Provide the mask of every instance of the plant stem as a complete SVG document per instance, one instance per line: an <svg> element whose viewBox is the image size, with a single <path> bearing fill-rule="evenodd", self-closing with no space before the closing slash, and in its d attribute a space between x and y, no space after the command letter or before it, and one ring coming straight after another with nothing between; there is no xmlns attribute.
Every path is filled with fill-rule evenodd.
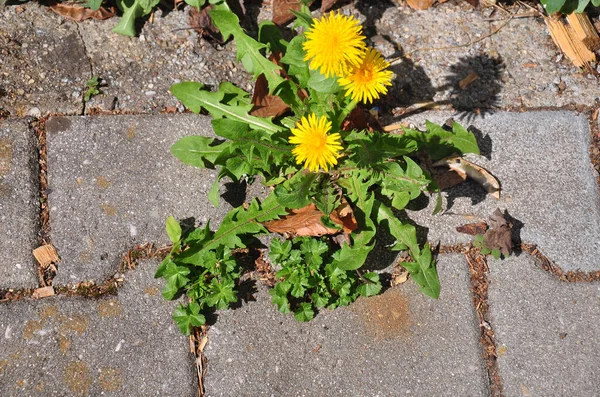
<svg viewBox="0 0 600 397"><path fill-rule="evenodd" d="M353 100L350 102L343 108L337 121L337 126L339 129L341 125L346 118L352 111L356 106L358 102Z"/></svg>

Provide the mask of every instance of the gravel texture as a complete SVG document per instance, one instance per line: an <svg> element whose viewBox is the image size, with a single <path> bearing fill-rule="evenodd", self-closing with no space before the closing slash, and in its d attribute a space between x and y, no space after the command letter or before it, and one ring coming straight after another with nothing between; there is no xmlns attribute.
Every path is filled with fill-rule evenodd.
<svg viewBox="0 0 600 397"><path fill-rule="evenodd" d="M34 2L23 5L0 8L0 111L9 112L12 117L22 117L26 115L37 117L51 113L80 114L83 109L82 94L86 81L91 77L90 64L76 23L66 20Z"/></svg>
<svg viewBox="0 0 600 397"><path fill-rule="evenodd" d="M52 239L62 259L54 283L60 285L91 279L99 282L113 275L123 254L137 243L146 242L166 244L168 239L164 229L165 220L170 215L190 223L217 225L231 206L224 203L216 210L206 197L216 176L216 171L195 168L182 163L170 153L170 146L182 137L197 134L208 136L213 134L206 116L184 115L178 117L164 116L139 116L59 117L50 119L46 122L48 150L48 193ZM239 205L244 199L234 192L229 201Z"/></svg>
<svg viewBox="0 0 600 397"><path fill-rule="evenodd" d="M600 357L600 332L597 325L600 321L600 283L570 283L558 281L550 274L536 267L529 256L523 255L502 261L489 261L490 274L489 297L491 322L496 336L498 363L506 397L537 396L557 397L566 395L597 396L600 389L600 380L596 374Z"/></svg>
<svg viewBox="0 0 600 397"><path fill-rule="evenodd" d="M38 167L37 161L36 138L34 133L29 130L29 121L25 119L0 120L0 250L2 257L0 264L0 288L32 288L38 285L32 252L39 244L37 233L39 226L39 190L37 177Z"/></svg>
<svg viewBox="0 0 600 397"><path fill-rule="evenodd" d="M452 395L473 396L488 395L487 378L478 340L479 335L469 289L469 276L464 257L458 255L442 256L438 265L442 286L440 298L436 301L421 294L415 284L410 281L377 297L362 299L348 307L322 312L310 323L297 323L291 315L284 316L271 304L269 295L263 289L258 293L255 302L246 303L242 308L221 312L208 334L208 343L204 351L208 360L205 384L206 396L387 396L402 395L435 396Z"/></svg>
<svg viewBox="0 0 600 397"><path fill-rule="evenodd" d="M0 329L3 336L0 340L0 394L5 397L50 395L57 396L170 396L177 397L197 395L197 385L193 355L189 353L189 340L181 334L171 318L174 302L165 302L160 293L160 281L152 278L157 265L157 261L144 261L136 269L125 274L126 283L118 292L118 296L106 296L98 298L79 298L51 297L36 302L27 300L0 304Z"/></svg>
<svg viewBox="0 0 600 397"><path fill-rule="evenodd" d="M515 220L515 238L519 237L524 242L537 245L540 250L565 271L572 270L594 271L600 268L600 199L597 182L598 176L591 163L589 156L589 124L585 117L569 112L540 111L523 113L500 112L474 119L470 122L457 120L466 127L471 125L479 131L482 138L480 146L489 158L478 156L467 156L474 162L485 168L498 178L502 188L501 197L499 201L486 194L481 187L473 182L464 183L444 192L444 213L431 217L435 202L430 199L429 208L423 211L407 211L409 217L418 224L428 228L427 238L434 243L441 239L443 244L465 243L474 240L471 236L457 232L454 227L487 219L498 208L506 210ZM428 112L411 120L419 126L425 118L442 124L452 113Z"/></svg>

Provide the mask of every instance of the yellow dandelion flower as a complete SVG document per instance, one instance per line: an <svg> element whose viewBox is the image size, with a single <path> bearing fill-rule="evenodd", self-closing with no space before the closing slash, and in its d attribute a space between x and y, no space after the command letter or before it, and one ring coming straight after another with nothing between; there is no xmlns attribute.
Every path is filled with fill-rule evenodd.
<svg viewBox="0 0 600 397"><path fill-rule="evenodd" d="M361 35L362 27L357 19L330 12L330 15L325 15L320 19L315 21L311 27L305 32L306 41L302 44L306 53L304 59L306 61L310 60L310 69L317 70L326 77L341 76L345 73L346 64L355 64L359 62L365 47L364 41L366 37Z"/></svg>
<svg viewBox="0 0 600 397"><path fill-rule="evenodd" d="M304 163L304 167L311 171L316 172L321 168L327 171L329 166L337 165L338 151L344 149L341 145L341 137L339 133L328 134L333 124L324 116L319 118L314 114L310 114L307 118L303 116L297 127L291 129L292 135L289 139L289 143L297 145L292 151L296 159L297 164Z"/></svg>
<svg viewBox="0 0 600 397"><path fill-rule="evenodd" d="M360 63L356 65L350 65L348 72L345 76L341 77L338 81L341 86L346 89L346 96L351 96L352 101L361 101L364 103L371 103L374 99L378 99L381 94L387 94L387 86L391 86L391 80L393 76L393 72L387 69L390 65L377 50L371 48L365 51Z"/></svg>

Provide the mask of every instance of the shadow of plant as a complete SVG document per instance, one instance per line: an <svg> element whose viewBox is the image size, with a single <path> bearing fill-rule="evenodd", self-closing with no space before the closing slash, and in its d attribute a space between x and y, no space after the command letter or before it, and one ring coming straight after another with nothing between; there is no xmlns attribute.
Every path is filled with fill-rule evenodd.
<svg viewBox="0 0 600 397"><path fill-rule="evenodd" d="M492 113L500 104L500 95L502 88L501 78L505 68L502 58L494 58L485 54L462 58L455 64L450 67L450 74L446 79L446 83L438 89L441 91L450 90L450 98L444 102L451 104L454 109L459 112L458 119L471 120L477 116ZM469 82L470 78L475 79Z"/></svg>

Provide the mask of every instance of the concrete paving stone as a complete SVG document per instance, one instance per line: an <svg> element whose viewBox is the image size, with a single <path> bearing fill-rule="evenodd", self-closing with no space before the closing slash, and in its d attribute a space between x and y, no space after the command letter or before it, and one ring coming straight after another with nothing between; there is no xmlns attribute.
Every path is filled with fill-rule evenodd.
<svg viewBox="0 0 600 397"><path fill-rule="evenodd" d="M84 44L79 34L77 24L53 13L46 6L41 6L36 2L29 2L18 7L8 6L0 9L0 110L8 111L14 118L28 115L37 117L51 113L79 114L83 111L82 96L86 81L91 78L89 62Z"/></svg>
<svg viewBox="0 0 600 397"><path fill-rule="evenodd" d="M206 199L216 175L216 171L196 168L182 163L170 153L170 146L183 137L191 135L211 135L212 131L208 117L187 114L173 117L162 115L51 118L47 122L49 205L52 240L62 258L54 284L61 285L89 279L101 281L113 275L123 254L137 243L146 242L166 244L168 240L164 227L167 216L172 215L179 219L194 218L197 223L203 225L210 221L215 228L231 206L224 203L217 210Z"/></svg>
<svg viewBox="0 0 600 397"><path fill-rule="evenodd" d="M32 252L39 244L37 233L39 228L39 192L38 175L39 169L35 134L29 130L28 119L13 119L11 120L0 120L0 250L2 257L0 264L0 288L32 288L38 285Z"/></svg>
<svg viewBox="0 0 600 397"><path fill-rule="evenodd" d="M367 23L374 23L378 35L372 43L390 57L397 57L399 53L394 54L394 44L400 48L404 58L392 68L397 75L389 94L401 102L410 104L435 100L442 104L450 104L454 109L535 107L560 106L571 104L594 104L600 97L597 78L592 75L584 75L563 56L552 41L546 26L541 18L514 18L505 23L509 15L494 8L481 6L476 10L465 2L448 3L429 9L425 12L412 10L404 1L396 7L386 7L382 1L379 6L365 2L357 4ZM479 78L461 90L458 83L474 72ZM510 9L510 14L530 12L524 7ZM499 29L496 33L484 39L482 38ZM389 55L384 51L389 47Z"/></svg>
<svg viewBox="0 0 600 397"><path fill-rule="evenodd" d="M93 74L101 77L106 85L101 90L103 94L95 97L86 105L86 113L98 108L104 110L111 110L112 103L116 97L115 109L130 112L159 112L168 107L183 109L176 98L169 91L170 86L180 81L196 81L215 88L221 81L230 81L247 90L251 90L250 77L235 59L235 46L232 41L223 47L213 45L201 38L195 30L189 29L188 14L189 6L185 11L164 13L158 8L154 14L154 20L145 22L138 37L123 37L110 31L118 23L119 17L103 21L85 21L80 23L80 29L93 66Z"/></svg>
<svg viewBox="0 0 600 397"><path fill-rule="evenodd" d="M297 323L291 315L282 315L271 303L269 294L263 288L256 295L256 301L247 303L240 308L219 313L216 323L209 328L208 343L204 351L208 360L205 381L206 396L387 396L409 395L422 396L473 396L488 395L488 380L478 341L479 330L471 301L468 270L463 256L458 255L442 256L438 265L442 286L441 297L436 300L423 296L414 283L410 281L379 296L359 300L350 306L320 313L310 323Z"/></svg>
<svg viewBox="0 0 600 397"><path fill-rule="evenodd" d="M467 156L471 160L485 168L498 178L502 187L501 197L499 201L485 194L482 188L473 182L462 184L444 192L444 213L431 217L436 200L430 200L429 207L426 211L407 211L409 217L418 224L428 228L428 240L434 242L440 241L444 244L464 243L474 240L471 236L455 231L456 226L488 219L497 207L506 211L523 224L519 234L523 242L537 245L541 251L564 270L575 270L590 271L600 269L600 201L597 177L589 156L590 129L587 119L572 112L562 111L541 111L522 113L500 112L470 120L455 119L465 127L472 126L488 137L485 144L480 145L491 157ZM440 124L450 117L452 113L428 112L408 120L423 128L425 118Z"/></svg>
<svg viewBox="0 0 600 397"><path fill-rule="evenodd" d="M537 267L527 254L500 261L489 261L489 288L490 320L496 336L499 370L506 397L537 396L569 396L596 397L600 390L600 379L597 374L600 361L600 330L597 326L600 322L600 283L569 283L559 281L550 274Z"/></svg>
<svg viewBox="0 0 600 397"><path fill-rule="evenodd" d="M125 283L118 291L118 295L93 298L55 296L37 301L26 300L0 303L0 394L7 397L18 396L156 396L191 397L197 395L197 381L193 355L189 351L189 340L180 333L171 316L175 303L165 301L160 294L161 282L152 278L158 263L155 259L141 262L136 269L125 274Z"/></svg>

